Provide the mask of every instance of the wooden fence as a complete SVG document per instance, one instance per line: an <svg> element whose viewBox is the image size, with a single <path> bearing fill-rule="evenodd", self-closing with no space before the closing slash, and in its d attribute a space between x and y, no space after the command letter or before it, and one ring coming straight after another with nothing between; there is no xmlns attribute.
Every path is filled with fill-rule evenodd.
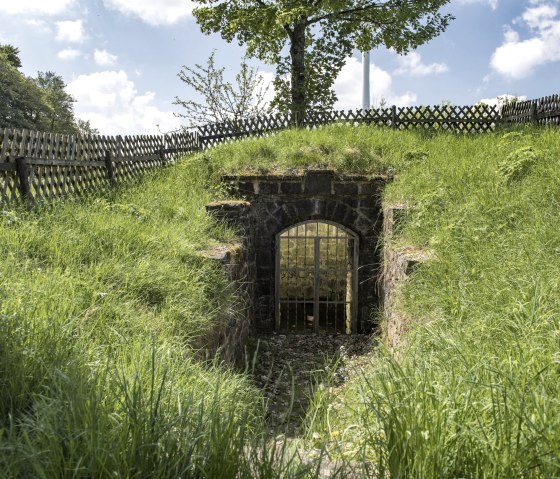
<svg viewBox="0 0 560 479"><path fill-rule="evenodd" d="M560 125L560 95L554 95L538 99L512 103L507 105L502 109L501 120L504 123L532 123L542 125Z"/></svg>
<svg viewBox="0 0 560 479"><path fill-rule="evenodd" d="M122 181L138 177L146 170L163 166L178 153L196 151L199 143L196 133L185 132L176 134L145 136L127 136L121 137L66 135L20 130L5 129L0 131L2 140L0 152L0 204L24 198L31 201L48 200L69 195L78 195L97 190Z"/></svg>
<svg viewBox="0 0 560 479"><path fill-rule="evenodd" d="M500 113L497 107L485 105L468 106L396 107L364 110L309 112L302 121L296 122L288 115L274 115L257 117L238 121L228 121L220 123L212 123L198 127L198 131L201 148L207 148L223 142L245 137L263 136L270 132L284 129L296 123L301 127L312 129L327 124L345 124L354 125L363 124L383 126L401 129L429 129L468 132L483 132L493 130L500 119Z"/></svg>
<svg viewBox="0 0 560 479"><path fill-rule="evenodd" d="M472 106L397 107L363 110L343 111L309 112L302 121L296 122L288 115L273 115L199 126L195 131L153 136L73 136L9 129L0 130L2 140L0 152L0 204L25 198L30 201L48 200L69 195L78 195L97 190L128 179L139 177L144 171L163 166L178 154L197 151L240 138L264 136L298 123L300 127L311 129L327 124L374 125L406 130L419 129L464 132L484 132L493 130L499 123L511 123L560 124L560 97L556 95L539 99L506 105L501 111L496 107L481 104Z"/></svg>

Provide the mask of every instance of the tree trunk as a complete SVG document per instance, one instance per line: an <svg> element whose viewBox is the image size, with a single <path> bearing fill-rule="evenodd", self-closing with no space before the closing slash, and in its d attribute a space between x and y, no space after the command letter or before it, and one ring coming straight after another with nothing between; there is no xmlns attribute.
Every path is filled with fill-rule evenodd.
<svg viewBox="0 0 560 479"><path fill-rule="evenodd" d="M292 121L296 126L300 126L305 118L306 108L305 75L305 60L306 26L303 22L295 25L291 37L290 53L291 61L291 107Z"/></svg>

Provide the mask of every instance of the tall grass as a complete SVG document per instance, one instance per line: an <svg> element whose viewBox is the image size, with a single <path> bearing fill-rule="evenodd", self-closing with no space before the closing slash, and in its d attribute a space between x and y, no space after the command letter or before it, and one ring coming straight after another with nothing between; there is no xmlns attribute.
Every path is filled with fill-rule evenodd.
<svg viewBox="0 0 560 479"><path fill-rule="evenodd" d="M320 460L302 463L289 442L266 435L261 397L246 378L216 364L202 363L197 355L226 309L235 303L222 273L196 253L216 240L228 240L232 232L205 217L204 203L223 194L218 181L221 173L298 171L326 166L342 173L383 174L394 176L383 201L409 204L410 210L394 242L432 249L436 259L416 270L403 291L403 306L416 323L408 334L406 349L397 360L381 349L344 389L318 385L307 419L309 428L303 448L322 447L344 459L338 477L351 468L382 477L560 477L560 330L559 326L560 238L558 234L560 133L553 129L503 131L482 135L433 134L335 126L313 131L290 131L271 137L225 145L185 159L181 164L119 191L34 209L3 209L0 216L0 476L9 477L318 477Z"/></svg>
<svg viewBox="0 0 560 479"><path fill-rule="evenodd" d="M415 322L407 338L408 345L397 360L385 351L378 351L365 371L357 372L352 382L341 390L318 389L309 419L314 441L327 443L332 450L366 464L373 463L378 477L502 477L560 477L560 327L560 236L558 232L560 205L560 133L554 129L521 128L474 136L464 135L407 133L357 128L330 127L314 132L292 132L265 140L254 140L206 153L207 159L218 159L234 171L279 171L324 166L343 172L388 173L395 177L384 193L384 203L408 203L409 211L394 244L411 245L433 251L436 259L416 270L403 291L403 308Z"/></svg>
<svg viewBox="0 0 560 479"><path fill-rule="evenodd" d="M235 300L222 271L197 253L217 240L227 240L233 234L206 216L204 206L217 193L207 165L189 160L121 190L80 200L68 200L27 210L19 207L0 211L0 476L8 478L109 477L250 477L252 468L284 471L284 463L293 461L293 450L270 457L258 451L269 449L270 438L264 434L261 396L246 378L216 364L204 364L196 350L204 347ZM299 470L296 463L289 470Z"/></svg>
<svg viewBox="0 0 560 479"><path fill-rule="evenodd" d="M560 188L559 164L560 152L559 131L527 129L475 138L436 136L421 145L427 154L421 161L399 167L396 181L386 189L385 202L406 203L411 207L396 242L433 250L436 259L416 270L404 291L404 308L415 323L408 337L408 344L398 361L382 350L373 358L371 366L346 388L335 409L339 419L330 419L339 430L352 425L349 442L377 465L379 477L558 477L560 473L560 382L559 356L560 320L560 236L558 232Z"/></svg>

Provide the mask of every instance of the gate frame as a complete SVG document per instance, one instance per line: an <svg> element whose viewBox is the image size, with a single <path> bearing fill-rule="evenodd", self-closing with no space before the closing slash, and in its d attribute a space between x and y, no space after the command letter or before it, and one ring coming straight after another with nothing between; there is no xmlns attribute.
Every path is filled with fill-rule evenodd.
<svg viewBox="0 0 560 479"><path fill-rule="evenodd" d="M275 253L274 295L275 315L274 330L280 333L280 300L279 296L280 284L280 250L280 239L282 234L290 230L306 224L328 224L344 231L354 242L352 259L353 263L352 270L352 301L350 302L351 308L351 330L350 334L356 334L358 331L357 322L358 314L358 276L359 248L360 236L350 229L339 223L329 220L316 218L299 222L288 226L284 228L275 235L274 247ZM318 307L318 303L315 297L317 293L319 280L318 275L315 274L317 269L317 261L320 256L316 251L317 242L320 242L321 236L314 236L315 247L314 256L314 310ZM313 332L319 334L319 315L314 312L314 321L316 325Z"/></svg>

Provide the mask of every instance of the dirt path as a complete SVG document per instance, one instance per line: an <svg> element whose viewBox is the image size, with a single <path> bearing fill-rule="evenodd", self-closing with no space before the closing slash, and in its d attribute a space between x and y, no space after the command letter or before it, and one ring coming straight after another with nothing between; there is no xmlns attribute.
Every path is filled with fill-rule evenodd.
<svg viewBox="0 0 560 479"><path fill-rule="evenodd" d="M272 430L283 433L288 437L295 437L301 433L303 419L308 408L313 385L325 377L336 363L335 381L340 384L346 380L346 365L354 357L364 355L372 349L372 336L359 335L262 335L255 343L253 380L263 391L269 402L268 422Z"/></svg>

